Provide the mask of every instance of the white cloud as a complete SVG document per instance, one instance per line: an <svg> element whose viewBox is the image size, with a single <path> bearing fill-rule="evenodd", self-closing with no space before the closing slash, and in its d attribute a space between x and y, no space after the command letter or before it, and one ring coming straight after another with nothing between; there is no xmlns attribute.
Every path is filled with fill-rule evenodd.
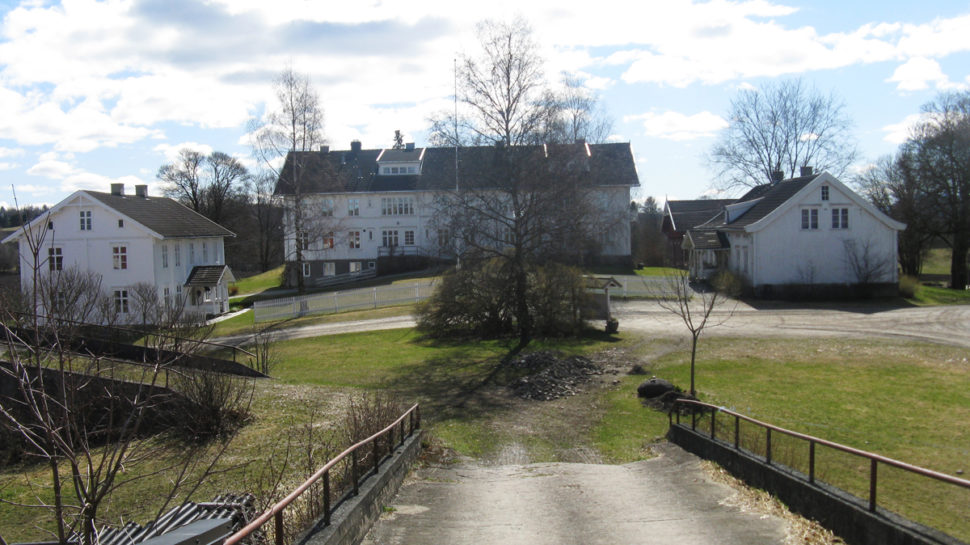
<svg viewBox="0 0 970 545"><path fill-rule="evenodd" d="M902 144L911 136L912 130L915 126L923 120L922 114L913 114L907 116L901 121L897 123L884 126L882 129L886 134L883 140L896 145Z"/></svg>
<svg viewBox="0 0 970 545"><path fill-rule="evenodd" d="M24 150L21 148L10 148L0 147L0 158L16 157L24 155Z"/></svg>
<svg viewBox="0 0 970 545"><path fill-rule="evenodd" d="M962 85L952 83L937 61L923 57L914 57L896 68L892 76L885 81L897 83L897 89L901 91L916 91L928 89L932 83L938 89L948 89L960 87Z"/></svg>
<svg viewBox="0 0 970 545"><path fill-rule="evenodd" d="M0 162L0 171L7 170L12 170L18 167L19 165L20 164L9 162Z"/></svg>
<svg viewBox="0 0 970 545"><path fill-rule="evenodd" d="M728 126L727 121L715 114L706 111L691 115L687 115L679 112L667 111L659 114L652 112L624 117L623 122L642 121L647 136L678 141L682 141L713 136L720 130Z"/></svg>
<svg viewBox="0 0 970 545"><path fill-rule="evenodd" d="M167 162L172 162L176 160L181 149L189 149L207 155L211 154L214 151L211 145L189 141L176 144L159 144L154 147L153 151L157 152L164 156Z"/></svg>

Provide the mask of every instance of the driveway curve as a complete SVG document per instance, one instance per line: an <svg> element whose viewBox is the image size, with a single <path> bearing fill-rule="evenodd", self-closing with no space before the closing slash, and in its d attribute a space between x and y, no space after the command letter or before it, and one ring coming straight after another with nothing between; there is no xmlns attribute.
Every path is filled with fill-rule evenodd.
<svg viewBox="0 0 970 545"><path fill-rule="evenodd" d="M710 479L700 465L699 459L675 446L662 444L655 447L658 457L625 465L573 464L558 463L493 466L468 465L420 468L409 478L385 513L361 543L368 545L426 545L447 543L457 545L527 544L531 545L612 544L700 544L738 545L783 544L788 527L783 519L743 511L732 499L735 491Z"/></svg>

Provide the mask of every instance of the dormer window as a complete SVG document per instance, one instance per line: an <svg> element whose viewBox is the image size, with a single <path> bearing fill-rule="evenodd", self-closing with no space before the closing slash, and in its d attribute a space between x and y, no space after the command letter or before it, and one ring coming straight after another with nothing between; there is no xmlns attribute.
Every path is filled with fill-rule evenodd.
<svg viewBox="0 0 970 545"><path fill-rule="evenodd" d="M829 186L825 185L821 186L821 200L824 201L828 201L829 199Z"/></svg>

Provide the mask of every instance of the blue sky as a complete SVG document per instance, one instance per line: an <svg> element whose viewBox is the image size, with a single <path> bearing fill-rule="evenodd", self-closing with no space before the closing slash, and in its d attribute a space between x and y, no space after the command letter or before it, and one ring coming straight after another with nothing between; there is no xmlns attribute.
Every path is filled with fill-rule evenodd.
<svg viewBox="0 0 970 545"><path fill-rule="evenodd" d="M430 114L451 108L453 58L474 49L474 26L479 19L520 16L532 23L551 81L564 71L583 77L615 121L613 138L634 145L642 188L637 197L694 198L711 191L712 173L704 158L724 124L730 101L739 89L756 88L779 78L799 77L825 94L832 91L844 101L861 154L858 170L877 157L894 151L924 104L943 91L970 87L970 2L735 1L489 1L457 5L451 0L325 2L300 0L146 0L0 1L0 206L13 205L12 185L21 204L53 204L77 189L107 190L111 182L148 183L151 194L163 193L154 173L182 147L225 151L253 166L248 145L247 122L273 107L271 79L285 64L310 75L321 96L330 146L341 149L357 138L368 148L389 146L396 128L423 146Z"/></svg>

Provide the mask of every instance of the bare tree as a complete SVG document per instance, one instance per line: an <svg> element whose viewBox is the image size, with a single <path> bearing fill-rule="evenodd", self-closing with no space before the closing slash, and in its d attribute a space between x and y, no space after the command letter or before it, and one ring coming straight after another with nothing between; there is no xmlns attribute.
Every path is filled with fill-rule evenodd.
<svg viewBox="0 0 970 545"><path fill-rule="evenodd" d="M461 58L458 74L458 98L463 107L457 119L449 114L432 121L432 139L438 143L495 145L467 150L456 149L456 191L438 198L436 220L439 233L447 233L458 242L457 252L463 268L498 261L514 303L511 310L520 349L531 341L535 324L534 308L528 304L542 265L550 261L569 261L575 263L594 251L597 235L611 219L595 206L587 173L589 158L584 145L569 144L542 146L560 110L547 89L531 28L521 18L509 23L486 21L478 25L480 55Z"/></svg>
<svg viewBox="0 0 970 545"><path fill-rule="evenodd" d="M251 178L248 186L249 208L252 221L257 230L256 235L257 240L256 253L262 271L270 269L281 261L283 257L282 241L283 237L282 227L283 211L280 201L273 194L276 180L270 172L264 171L258 175Z"/></svg>
<svg viewBox="0 0 970 545"><path fill-rule="evenodd" d="M248 171L238 159L222 152L216 151L206 156L197 151L186 148L180 150L176 160L159 168L157 178L169 185L165 193L218 224L226 220L225 213L228 201L234 197L248 177Z"/></svg>
<svg viewBox="0 0 970 545"><path fill-rule="evenodd" d="M308 183L311 174L307 172L306 155L298 152L310 152L326 142L323 134L324 116L318 93L312 86L307 75L296 74L291 67L287 67L278 76L274 84L278 108L269 112L262 123L254 123L250 131L253 136L252 146L254 154L264 167L274 174L277 180L286 175L292 190L287 196L285 224L294 228L284 230L295 238L292 242L298 292L306 291L302 270L305 261L304 254L307 248L302 235L308 232L307 219L314 216L307 203ZM283 168L288 168L290 172L284 173Z"/></svg>
<svg viewBox="0 0 970 545"><path fill-rule="evenodd" d="M604 111L597 95L591 90L586 88L583 79L563 73L561 81L561 88L552 92L551 97L553 113L550 120L550 124L546 129L547 135L546 140L550 142L570 142L585 141L591 143L605 143L613 130L613 120Z"/></svg>
<svg viewBox="0 0 970 545"><path fill-rule="evenodd" d="M797 176L801 166L812 166L819 171L828 171L837 177L841 176L858 155L850 133L851 123L844 111L844 104L833 95L824 96L814 89L807 88L800 78L767 85L761 90L743 90L732 100L727 127L711 151L709 159L718 176L717 185L724 189L754 186L772 182L772 172L779 171L789 177Z"/></svg>
<svg viewBox="0 0 970 545"><path fill-rule="evenodd" d="M702 286L695 290L691 284L686 270L682 270L677 274L668 276L664 282L658 285L655 295L660 307L679 317L686 327L691 336L690 385L690 395L696 397L695 378L695 367L697 346L702 333L708 329L725 323L733 314L737 303L725 312L716 312L729 300L728 295L737 295L740 290L733 275L723 272L716 277L710 286Z"/></svg>
<svg viewBox="0 0 970 545"><path fill-rule="evenodd" d="M860 286L866 287L884 280L891 275L894 264L890 254L878 250L871 240L843 239L845 264Z"/></svg>

